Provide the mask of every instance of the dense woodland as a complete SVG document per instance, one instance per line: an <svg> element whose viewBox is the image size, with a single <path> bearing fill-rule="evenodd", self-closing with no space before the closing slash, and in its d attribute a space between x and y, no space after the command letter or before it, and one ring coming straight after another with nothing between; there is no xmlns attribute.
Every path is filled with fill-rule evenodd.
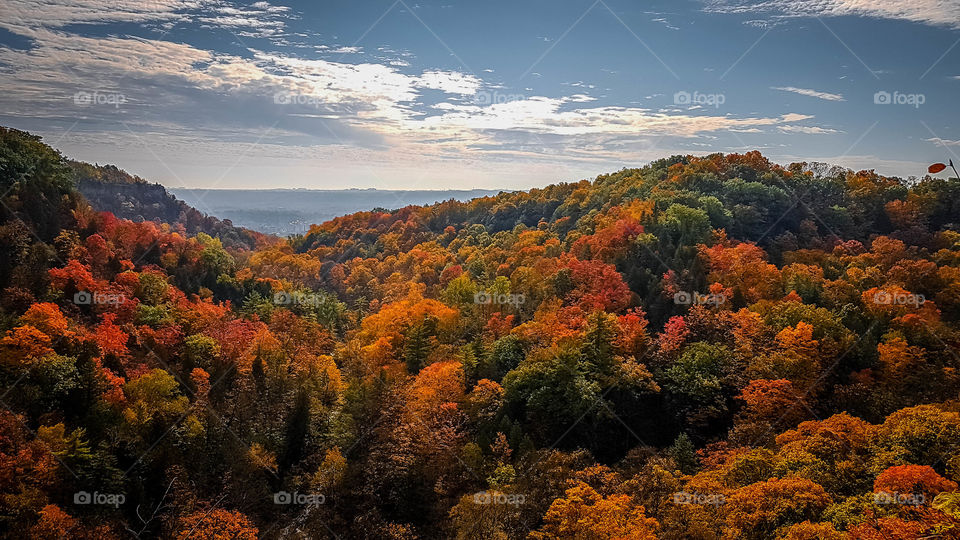
<svg viewBox="0 0 960 540"><path fill-rule="evenodd" d="M250 242L234 242L175 223L129 221L92 209L75 187L76 167L32 135L0 128L0 529L3 538L195 538L720 539L960 538L960 181L926 177L912 182L817 164L773 165L759 153L675 157L583 181L462 202L352 214L310 228L309 234L280 241L250 233Z"/></svg>

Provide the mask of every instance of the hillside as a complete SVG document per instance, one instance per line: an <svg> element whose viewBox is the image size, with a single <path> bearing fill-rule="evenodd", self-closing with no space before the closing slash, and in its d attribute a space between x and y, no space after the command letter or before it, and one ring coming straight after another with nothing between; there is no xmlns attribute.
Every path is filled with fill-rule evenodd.
<svg viewBox="0 0 960 540"><path fill-rule="evenodd" d="M92 210L74 184L70 163L31 134L0 128L0 309L0 379L5 390L0 411L0 538L108 538L254 538L807 539L954 538L960 527L960 179L922 178L916 182L815 164L776 165L758 153L673 157L580 182L470 200L354 213L312 226L304 235L246 250L176 224L129 220ZM132 211L167 206L113 168L97 168L103 180L138 186Z"/></svg>
<svg viewBox="0 0 960 540"><path fill-rule="evenodd" d="M182 225L188 234L203 232L221 240L226 246L250 249L265 241L264 235L241 227L234 227L230 220L221 220L203 213L173 196L162 185L149 182L137 176L132 175L112 165L93 165L79 161L67 160L72 173L72 179L78 190L95 210L109 212L120 218L137 222L144 221Z"/></svg>

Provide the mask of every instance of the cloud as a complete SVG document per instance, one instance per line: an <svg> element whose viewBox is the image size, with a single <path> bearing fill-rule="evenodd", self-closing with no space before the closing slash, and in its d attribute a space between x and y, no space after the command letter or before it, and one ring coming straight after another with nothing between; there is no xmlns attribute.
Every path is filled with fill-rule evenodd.
<svg viewBox="0 0 960 540"><path fill-rule="evenodd" d="M343 54L356 54L362 52L364 48L357 46L348 46L332 47L328 45L320 45L315 47L319 51L326 53Z"/></svg>
<svg viewBox="0 0 960 540"><path fill-rule="evenodd" d="M195 21L203 26L227 29L245 37L269 37L280 33L285 27L285 20L293 17L289 7L272 5L267 2L257 2L245 8L238 8L216 0L115 0L108 2L96 0L5 0L4 15L0 21L0 27L31 38L38 29L56 29L75 24L86 24L137 23L145 25L157 25L168 29L176 23Z"/></svg>
<svg viewBox="0 0 960 540"><path fill-rule="evenodd" d="M666 27L671 30L680 30L680 28L670 23L668 19L660 17L662 18L654 18L650 20L653 22L657 22L662 24Z"/></svg>
<svg viewBox="0 0 960 540"><path fill-rule="evenodd" d="M771 87L771 89L799 94L802 95L829 101L845 101L843 95L818 91L814 90L794 87Z"/></svg>
<svg viewBox="0 0 960 540"><path fill-rule="evenodd" d="M147 2L140 0L118 0L107 2L100 0L4 0L4 15L0 20L0 26L13 32L28 36L31 31L40 27L57 28L72 24L88 24L118 22L134 22L165 21L183 18L182 11L205 3L204 0L155 0Z"/></svg>
<svg viewBox="0 0 960 540"><path fill-rule="evenodd" d="M775 126L812 118L812 116L790 113L777 117L757 117L737 118L726 116L671 114L639 108L617 107L598 107L560 110L566 99L535 96L503 103L497 103L484 107L473 105L463 105L451 108L443 114L406 123L404 127L414 130L428 129L435 131L454 133L469 130L481 132L489 130L504 130L569 136L586 135L600 135L611 136L629 134L688 137L735 128L743 129L762 126Z"/></svg>
<svg viewBox="0 0 960 540"><path fill-rule="evenodd" d="M935 143L938 146L946 147L951 146L960 146L960 140L949 140L936 137L932 138L926 139L926 141Z"/></svg>
<svg viewBox="0 0 960 540"><path fill-rule="evenodd" d="M268 37L284 31L283 21L296 15L263 1L240 8L219 2L198 13L205 0L155 2L149 12L142 2L119 2L114 11L90 0L65 0L65 6L42 1L34 18L15 21L16 30L32 39L27 49L0 48L0 64L6 69L0 84L0 112L20 126L71 126L84 136L71 141L110 141L131 139L131 131L164 156L156 141L190 138L178 148L203 148L213 155L229 155L221 149L240 142L290 153L303 152L340 161L355 158L362 164L372 161L409 164L411 171L418 171L417 159L429 163L486 159L507 163L516 160L551 167L557 162L590 163L605 168L671 152L693 143L703 143L726 131L828 133L833 130L795 125L813 116L796 113L744 116L704 111L655 110L638 106L597 106L596 99L584 93L595 86L581 81L570 83L557 95L515 94L475 74L435 69L416 69L398 58L410 55L382 50L389 58L350 55L350 61L299 56L258 47L223 52L188 43L113 33L93 35L79 34L69 23L129 22L136 24L164 24L184 21ZM78 104L72 98L78 91L123 94L121 108ZM310 49L330 53L360 52L330 44ZM674 146L657 148L661 140Z"/></svg>
<svg viewBox="0 0 960 540"><path fill-rule="evenodd" d="M739 117L673 113L633 107L587 107L594 98L580 93L557 97L509 95L509 99L467 104L461 99L493 87L474 75L452 71L428 70L418 74L401 73L398 66L375 63L350 63L304 58L251 49L249 57L220 53L169 41L130 37L86 37L41 27L31 31L36 45L28 50L0 48L0 61L11 70L8 84L0 83L0 106L12 116L62 118L74 114L89 122L121 120L145 130L173 129L172 120L183 121L179 129L196 130L200 121L225 122L232 130L262 129L270 113L279 116L279 125L293 133L322 134L330 126L310 121L312 116L342 124L344 133L370 132L369 141L385 136L434 141L468 151L473 144L490 139L489 131L514 131L570 137L583 136L611 138L629 134L688 137L729 129L747 129L788 124L812 117L794 113L776 117ZM69 99L77 92L109 91L125 95L124 108L78 107ZM440 103L424 103L423 90L440 90ZM229 118L213 110L233 113L238 118ZM240 111L230 106L231 102L244 104ZM580 81L572 86L590 87Z"/></svg>
<svg viewBox="0 0 960 540"><path fill-rule="evenodd" d="M815 118L811 115L806 115L795 113L788 113L782 116L785 122L793 122L805 120Z"/></svg>
<svg viewBox="0 0 960 540"><path fill-rule="evenodd" d="M422 74L418 81L417 85L423 88L440 90L448 94L471 95L475 94L480 88L482 81L475 76L451 71L427 71Z"/></svg>
<svg viewBox="0 0 960 540"><path fill-rule="evenodd" d="M709 12L722 13L739 13L746 14L759 13L785 17L819 17L856 16L909 21L930 25L960 28L960 4L954 0L706 0L705 10Z"/></svg>
<svg viewBox="0 0 960 540"><path fill-rule="evenodd" d="M842 131L814 126L803 126L788 125L784 126L778 126L778 130L784 133L822 134L831 134L842 133Z"/></svg>

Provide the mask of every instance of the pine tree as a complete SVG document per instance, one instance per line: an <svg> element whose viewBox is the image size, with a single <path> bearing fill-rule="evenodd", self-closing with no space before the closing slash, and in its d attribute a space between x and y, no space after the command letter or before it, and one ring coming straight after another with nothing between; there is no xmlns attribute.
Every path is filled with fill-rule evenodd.
<svg viewBox="0 0 960 540"><path fill-rule="evenodd" d="M423 321L410 327L407 333L404 345L404 359L409 374L417 374L425 365L430 352L430 338L436 331L436 319L424 316Z"/></svg>
<svg viewBox="0 0 960 540"><path fill-rule="evenodd" d="M673 458L678 469L684 474L693 474L697 472L697 463L694 446L686 433L681 433L668 450L669 455Z"/></svg>

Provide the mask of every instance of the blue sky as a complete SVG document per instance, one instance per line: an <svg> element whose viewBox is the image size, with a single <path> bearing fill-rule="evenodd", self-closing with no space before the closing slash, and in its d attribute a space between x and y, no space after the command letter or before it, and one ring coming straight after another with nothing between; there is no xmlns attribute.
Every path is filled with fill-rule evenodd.
<svg viewBox="0 0 960 540"><path fill-rule="evenodd" d="M587 178L674 154L759 150L777 162L822 161L899 176L922 175L928 163L947 160L960 151L960 0L736 0L627 2L623 0L469 2L396 0L295 2L235 2L204 0L6 0L0 14L0 124L37 132L70 157L118 166L171 187L448 188L524 188Z"/></svg>

